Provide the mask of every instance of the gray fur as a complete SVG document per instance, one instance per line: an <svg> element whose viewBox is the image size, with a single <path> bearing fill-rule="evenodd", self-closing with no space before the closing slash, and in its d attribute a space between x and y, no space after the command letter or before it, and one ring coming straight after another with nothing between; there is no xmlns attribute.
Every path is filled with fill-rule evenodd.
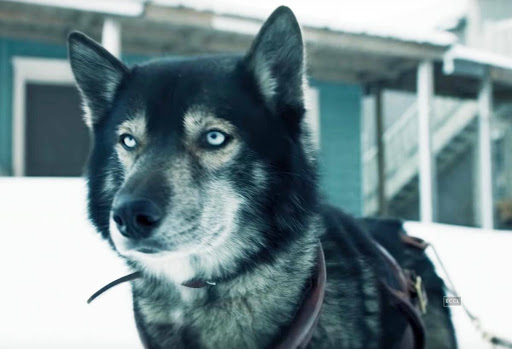
<svg viewBox="0 0 512 349"><path fill-rule="evenodd" d="M300 302L301 291L310 271L313 267L316 248L314 236L310 236L288 250L282 252L271 265L257 267L249 273L234 280L220 283L209 288L192 289L179 285L164 285L154 280L141 280L133 283L135 306L150 338L156 343L155 348L187 347L214 348L260 348L267 347L275 337L275 333L292 319L295 311ZM183 336L178 333L184 329L193 333ZM190 294L184 298L183 291ZM168 335L177 331L177 336ZM205 301L213 297L216 301ZM190 343L191 337L195 341Z"/></svg>

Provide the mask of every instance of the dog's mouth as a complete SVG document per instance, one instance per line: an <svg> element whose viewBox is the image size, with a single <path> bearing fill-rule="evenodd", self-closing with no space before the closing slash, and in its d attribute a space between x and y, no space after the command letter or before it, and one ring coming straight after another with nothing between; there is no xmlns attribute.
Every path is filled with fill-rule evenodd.
<svg viewBox="0 0 512 349"><path fill-rule="evenodd" d="M137 253L151 255L156 255L170 251L169 249L155 242L151 241L139 241L137 240L133 241L130 239L124 239L120 241L122 239L116 238L115 243L116 247L121 254L126 254L127 252L132 253Z"/></svg>
<svg viewBox="0 0 512 349"><path fill-rule="evenodd" d="M133 250L140 253L149 254L155 254L159 253L163 251L161 248L157 248L152 246L140 246L133 249Z"/></svg>
<svg viewBox="0 0 512 349"><path fill-rule="evenodd" d="M132 241L128 239L120 243L117 241L116 245L121 251L118 252L127 252L127 251L144 254L153 255L159 254L167 251L167 249L157 243L148 241Z"/></svg>

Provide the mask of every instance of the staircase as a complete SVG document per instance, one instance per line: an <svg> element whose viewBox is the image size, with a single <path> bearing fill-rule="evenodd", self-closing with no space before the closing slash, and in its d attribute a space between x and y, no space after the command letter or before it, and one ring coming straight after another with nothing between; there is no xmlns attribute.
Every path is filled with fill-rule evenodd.
<svg viewBox="0 0 512 349"><path fill-rule="evenodd" d="M418 196L418 109L415 101L384 133L386 188L386 199L395 210L401 206L411 205ZM477 129L476 125L477 105L475 101L441 97L437 97L433 104L433 117L432 121L433 137L433 151L435 155L438 172L442 172L455 158L463 153L475 140ZM377 147L373 146L364 151L363 158L365 215L373 215L377 213L378 208Z"/></svg>

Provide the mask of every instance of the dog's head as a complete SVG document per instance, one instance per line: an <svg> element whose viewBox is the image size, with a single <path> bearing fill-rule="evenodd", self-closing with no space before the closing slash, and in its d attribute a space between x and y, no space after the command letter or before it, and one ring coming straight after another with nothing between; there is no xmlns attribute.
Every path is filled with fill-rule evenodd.
<svg viewBox="0 0 512 349"><path fill-rule="evenodd" d="M258 258L269 258L271 249L282 248L302 233L304 220L315 201L314 170L303 145L304 91L304 49L300 29L292 12L287 7L280 7L266 22L245 56L209 56L152 61L129 69L97 43L80 33L72 33L69 38L69 53L71 65L83 102L86 121L92 131L94 141L88 169L90 217L98 229L131 264L142 271L179 282L196 278L215 279L228 277L243 265L248 266Z"/></svg>

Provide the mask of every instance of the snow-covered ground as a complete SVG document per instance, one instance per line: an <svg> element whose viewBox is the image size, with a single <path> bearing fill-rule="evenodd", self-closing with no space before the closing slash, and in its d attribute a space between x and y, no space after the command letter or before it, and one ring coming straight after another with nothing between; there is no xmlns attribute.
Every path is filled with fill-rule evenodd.
<svg viewBox="0 0 512 349"><path fill-rule="evenodd" d="M501 232L447 225L435 224L423 224L416 222L406 222L405 227L409 234L423 238L434 246L440 257L463 303L474 315L480 318L482 327L486 331L512 340L512 232ZM460 305L451 308L456 327L458 340L461 349L494 348L483 340L481 333L477 332ZM436 265L440 275L444 276L431 249L427 252ZM429 299L429 302L441 302L443 300Z"/></svg>
<svg viewBox="0 0 512 349"><path fill-rule="evenodd" d="M74 348L78 349L103 348L122 349L141 348L131 312L131 298L128 284L117 286L88 306L86 301L91 294L102 286L127 272L122 262L99 237L88 222L85 207L85 184L83 179L0 179L0 349L55 348Z"/></svg>
<svg viewBox="0 0 512 349"><path fill-rule="evenodd" d="M141 348L133 321L129 286L125 284L112 289L90 305L86 305L87 298L101 286L126 273L126 269L104 241L100 239L86 219L85 202L85 185L83 179L32 179L0 178L0 348L53 348L110 348ZM408 221L407 230L434 243L462 297L462 301L475 313L481 317L484 327L502 335L512 336L512 285L510 269L512 265L512 234L440 225L424 225ZM491 348L483 342L459 308L453 307L453 312L462 349Z"/></svg>

